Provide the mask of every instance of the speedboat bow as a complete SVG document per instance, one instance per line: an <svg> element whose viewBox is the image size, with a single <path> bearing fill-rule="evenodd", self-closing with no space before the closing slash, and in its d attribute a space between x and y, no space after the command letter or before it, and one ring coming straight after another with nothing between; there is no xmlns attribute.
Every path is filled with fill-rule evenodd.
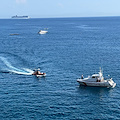
<svg viewBox="0 0 120 120"><path fill-rule="evenodd" d="M46 73L41 73L36 75L38 77L45 77L46 75Z"/></svg>

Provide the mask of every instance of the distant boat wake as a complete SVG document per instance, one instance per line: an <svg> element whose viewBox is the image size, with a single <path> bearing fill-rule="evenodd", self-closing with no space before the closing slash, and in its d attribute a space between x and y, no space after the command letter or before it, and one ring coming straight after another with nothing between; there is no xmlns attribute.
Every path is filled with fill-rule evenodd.
<svg viewBox="0 0 120 120"><path fill-rule="evenodd" d="M18 74L27 75L32 75L32 74L34 71L30 69L26 68L20 68L20 69L15 67L11 65L5 57L1 57L0 55L0 60L4 63L6 67L2 69L4 70L1 72L6 72Z"/></svg>

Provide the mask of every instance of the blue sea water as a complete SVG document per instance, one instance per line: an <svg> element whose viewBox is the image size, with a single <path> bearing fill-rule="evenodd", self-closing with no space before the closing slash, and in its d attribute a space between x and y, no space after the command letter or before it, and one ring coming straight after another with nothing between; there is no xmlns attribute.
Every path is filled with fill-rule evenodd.
<svg viewBox="0 0 120 120"><path fill-rule="evenodd" d="M62 18L28 19L0 19L0 120L74 120L97 119L120 119L120 88L119 84L120 72L120 17L97 17L89 18ZM86 77L95 73L99 72L99 67L103 67L103 74L106 78L109 74L117 84L114 89L103 88L89 87L80 86L76 81L82 74ZM29 74L32 70L40 67L42 72L46 72L47 76L44 78L37 78ZM39 35L38 30L48 28L48 33L43 35ZM20 35L10 35L15 33Z"/></svg>

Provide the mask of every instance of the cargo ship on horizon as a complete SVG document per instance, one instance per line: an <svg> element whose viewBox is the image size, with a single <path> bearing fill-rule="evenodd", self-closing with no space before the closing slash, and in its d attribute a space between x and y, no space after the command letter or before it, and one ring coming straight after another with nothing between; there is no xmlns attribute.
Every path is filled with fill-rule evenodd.
<svg viewBox="0 0 120 120"><path fill-rule="evenodd" d="M29 19L31 17L27 16L21 16L15 15L17 16L12 16L13 19Z"/></svg>

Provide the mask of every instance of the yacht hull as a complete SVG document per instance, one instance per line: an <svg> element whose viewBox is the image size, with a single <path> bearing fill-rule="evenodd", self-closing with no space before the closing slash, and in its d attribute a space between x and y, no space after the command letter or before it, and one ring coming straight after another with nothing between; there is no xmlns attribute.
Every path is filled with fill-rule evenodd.
<svg viewBox="0 0 120 120"><path fill-rule="evenodd" d="M116 82L115 84L111 79L109 80L105 80L102 82L92 82L86 81L79 79L76 81L81 85L87 86L100 87L106 87L110 88L110 87L114 88L116 86Z"/></svg>

